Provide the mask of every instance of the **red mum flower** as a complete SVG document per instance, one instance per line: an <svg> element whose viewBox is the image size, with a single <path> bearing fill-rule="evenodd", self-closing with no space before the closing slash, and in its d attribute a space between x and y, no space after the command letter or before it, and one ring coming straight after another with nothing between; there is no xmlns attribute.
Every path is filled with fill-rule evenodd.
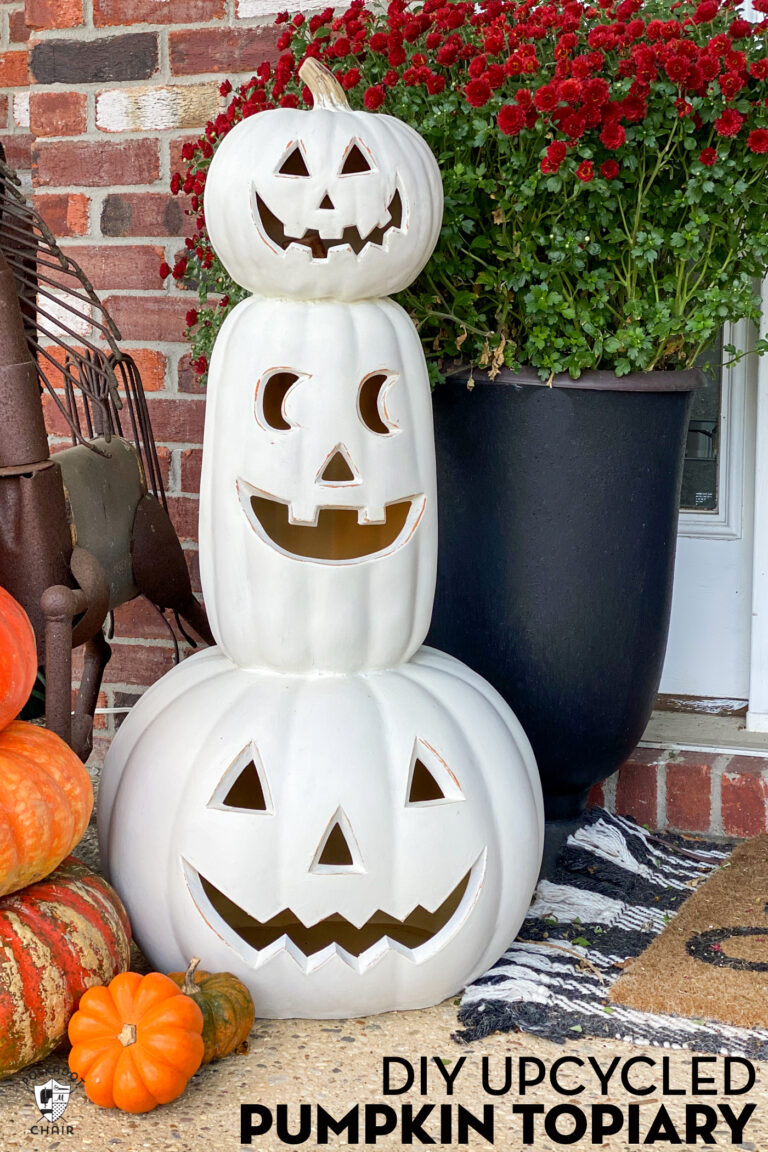
<svg viewBox="0 0 768 1152"><path fill-rule="evenodd" d="M576 175L579 180L583 182L591 182L594 176L594 166L592 160L584 160L578 167L576 171Z"/></svg>
<svg viewBox="0 0 768 1152"><path fill-rule="evenodd" d="M615 150L621 147L625 143L626 137L626 132L623 126L614 120L605 125L601 133L600 138L605 147L611 150Z"/></svg>
<svg viewBox="0 0 768 1152"><path fill-rule="evenodd" d="M555 174L559 171L560 165L552 161L548 157L544 157L540 162L540 171L546 175Z"/></svg>
<svg viewBox="0 0 768 1152"><path fill-rule="evenodd" d="M745 81L743 77L734 73L729 72L719 78L719 82L720 90L727 100L731 100L743 89Z"/></svg>
<svg viewBox="0 0 768 1152"><path fill-rule="evenodd" d="M178 280L182 279L186 271L187 265L187 260L185 256L181 256L175 263L172 270L173 277Z"/></svg>
<svg viewBox="0 0 768 1152"><path fill-rule="evenodd" d="M222 96L228 95L232 90L232 83L227 79L221 83L219 87L219 91Z"/></svg>
<svg viewBox="0 0 768 1152"><path fill-rule="evenodd" d="M342 81L342 84L345 90L350 90L358 85L361 79L361 73L359 68L350 68L345 74Z"/></svg>
<svg viewBox="0 0 768 1152"><path fill-rule="evenodd" d="M562 141L554 141L546 149L547 158L553 163L560 165L567 155L567 145Z"/></svg>
<svg viewBox="0 0 768 1152"><path fill-rule="evenodd" d="M756 129L749 133L747 139L747 146L753 153L762 154L768 152L768 130L764 129Z"/></svg>
<svg viewBox="0 0 768 1152"><path fill-rule="evenodd" d="M753 26L747 21L738 17L731 24L728 33L732 39L739 39L750 35Z"/></svg>
<svg viewBox="0 0 768 1152"><path fill-rule="evenodd" d="M583 136L587 126L586 118L583 112L573 112L567 114L562 120L561 125L562 131L572 140L578 140Z"/></svg>
<svg viewBox="0 0 768 1152"><path fill-rule="evenodd" d="M573 105L582 96L582 85L579 81L572 78L569 78L562 81L559 86L559 99Z"/></svg>
<svg viewBox="0 0 768 1152"><path fill-rule="evenodd" d="M482 76L486 69L487 65L487 60L485 54L480 54L470 61L468 68L468 73L471 78L478 78Z"/></svg>
<svg viewBox="0 0 768 1152"><path fill-rule="evenodd" d="M186 320L187 327L192 327L197 323L198 319L198 313L195 309L191 309L186 312L185 320Z"/></svg>
<svg viewBox="0 0 768 1152"><path fill-rule="evenodd" d="M664 68L670 80L677 83L681 83L686 80L691 70L691 66L688 60L681 55L674 55L665 61Z"/></svg>
<svg viewBox="0 0 768 1152"><path fill-rule="evenodd" d="M734 137L738 134L744 122L745 117L733 108L726 108L723 112L721 116L714 121L714 127L717 134L723 137Z"/></svg>
<svg viewBox="0 0 768 1152"><path fill-rule="evenodd" d="M583 97L586 102L602 105L610 98L610 88L606 80L602 78L593 78L586 81L583 87Z"/></svg>
<svg viewBox="0 0 768 1152"><path fill-rule="evenodd" d="M389 45L387 33L381 32L376 32L372 34L368 43L372 51L379 54L383 54L387 52Z"/></svg>
<svg viewBox="0 0 768 1152"><path fill-rule="evenodd" d="M501 29L496 28L488 30L485 34L484 41L485 48L488 53L495 55L503 51L506 43L504 34Z"/></svg>
<svg viewBox="0 0 768 1152"><path fill-rule="evenodd" d="M534 96L534 105L540 111L545 112L550 111L556 107L558 103L558 94L553 85L545 85L538 89Z"/></svg>
<svg viewBox="0 0 768 1152"><path fill-rule="evenodd" d="M619 175L619 165L616 161L611 159L604 162L600 168L600 173L606 180L613 180Z"/></svg>
<svg viewBox="0 0 768 1152"><path fill-rule="evenodd" d="M445 89L446 83L445 77L433 74L430 74L426 81L426 86L427 90L430 95L436 95L440 93Z"/></svg>
<svg viewBox="0 0 768 1152"><path fill-rule="evenodd" d="M484 79L473 79L464 87L464 91L467 102L473 107L478 108L482 107L489 101L491 94L491 89L489 84Z"/></svg>
<svg viewBox="0 0 768 1152"><path fill-rule="evenodd" d="M752 77L756 79L761 80L768 78L768 58L763 58L753 62L749 67L749 72Z"/></svg>
<svg viewBox="0 0 768 1152"><path fill-rule="evenodd" d="M461 44L458 40L448 39L440 48L437 53L436 58L437 63L445 67L449 67L453 65L459 57L461 49Z"/></svg>
<svg viewBox="0 0 768 1152"><path fill-rule="evenodd" d="M697 24L701 24L711 22L718 13L719 7L717 0L701 0L693 14L693 21Z"/></svg>
<svg viewBox="0 0 768 1152"><path fill-rule="evenodd" d="M717 162L717 151L713 148L706 148L700 153L699 160L701 164L707 167L711 167Z"/></svg>
<svg viewBox="0 0 768 1152"><path fill-rule="evenodd" d="M164 280L171 274L171 268L169 264L164 260L160 265L158 270L160 278Z"/></svg>
<svg viewBox="0 0 768 1152"><path fill-rule="evenodd" d="M206 372L207 366L207 360L205 356L201 356L196 360L191 362L196 374L202 376Z"/></svg>
<svg viewBox="0 0 768 1152"><path fill-rule="evenodd" d="M519 133L525 124L525 112L519 104L505 104L500 110L497 117L497 124L501 132L506 135L515 135Z"/></svg>
<svg viewBox="0 0 768 1152"><path fill-rule="evenodd" d="M394 87L398 81L398 72L394 69L389 69L382 78L382 84L388 87Z"/></svg>

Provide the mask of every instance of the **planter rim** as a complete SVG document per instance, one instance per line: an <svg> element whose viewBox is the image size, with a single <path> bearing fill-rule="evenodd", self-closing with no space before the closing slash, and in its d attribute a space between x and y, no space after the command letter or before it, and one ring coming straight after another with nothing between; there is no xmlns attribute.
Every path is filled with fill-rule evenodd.
<svg viewBox="0 0 768 1152"><path fill-rule="evenodd" d="M675 370L659 370L631 373L620 377L607 370L586 370L576 381L566 373L556 374L552 380L551 387L601 391L632 392L683 392L694 391L704 384L706 377L701 368ZM544 388L551 386L541 380L535 369L523 367L519 373L503 367L492 381L487 372L478 370L472 372L476 385L532 386ZM446 371L446 383L464 383L472 371L468 366L455 366Z"/></svg>

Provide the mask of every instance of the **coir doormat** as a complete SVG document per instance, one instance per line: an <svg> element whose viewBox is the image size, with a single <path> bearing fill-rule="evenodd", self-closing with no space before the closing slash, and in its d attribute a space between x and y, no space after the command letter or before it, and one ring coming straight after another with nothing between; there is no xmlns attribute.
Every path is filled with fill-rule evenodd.
<svg viewBox="0 0 768 1152"><path fill-rule="evenodd" d="M610 989L609 1001L652 1013L674 1012L692 1018L703 1017L744 1028L768 1028L768 1024L768 835L761 835L738 846L723 868L712 874L650 945Z"/></svg>
<svg viewBox="0 0 768 1152"><path fill-rule="evenodd" d="M689 1017L672 1014L673 993L652 1012L627 1003L613 1003L608 994L624 972L628 981L632 965L669 924L706 878L728 864L718 875L729 874L731 849L717 842L648 831L630 819L592 808L560 856L553 880L542 880L518 938L490 971L467 988L460 1004L457 1040L470 1042L496 1031L525 1031L557 1042L589 1036L620 1039L641 1044L738 1055L768 1061L768 1026L745 1027L706 1018L698 1011ZM723 955L755 962L758 939L746 944L724 938L709 942L724 949ZM768 913L763 912L768 893L761 903L746 903L742 924L759 927L764 920L768 937ZM705 976L720 980L724 969L704 964ZM721 931L735 921L733 917L714 926Z"/></svg>

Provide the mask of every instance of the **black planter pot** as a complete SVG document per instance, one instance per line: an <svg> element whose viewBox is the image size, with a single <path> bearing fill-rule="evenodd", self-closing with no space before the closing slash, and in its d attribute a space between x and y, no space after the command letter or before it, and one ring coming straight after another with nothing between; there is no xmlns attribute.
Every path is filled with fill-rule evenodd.
<svg viewBox="0 0 768 1152"><path fill-rule="evenodd" d="M509 702L529 736L539 764L548 820L572 820L582 812L590 786L611 774L632 753L650 717L661 674L669 623L684 445L692 394L703 378L697 370L616 377L612 372L594 372L574 381L557 377L549 388L533 374L503 373L492 382L476 376L473 390L466 388L467 376L451 378L434 391L439 500L439 555L435 611L427 642L454 655L487 678Z"/></svg>

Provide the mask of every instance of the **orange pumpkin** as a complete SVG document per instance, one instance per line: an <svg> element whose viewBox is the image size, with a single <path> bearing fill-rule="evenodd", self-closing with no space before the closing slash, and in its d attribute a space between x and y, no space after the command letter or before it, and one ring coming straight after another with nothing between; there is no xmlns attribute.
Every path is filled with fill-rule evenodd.
<svg viewBox="0 0 768 1152"><path fill-rule="evenodd" d="M15 718L26 703L36 679L37 669L37 656L35 635L27 614L22 607L5 589L0 587L0 730Z"/></svg>
<svg viewBox="0 0 768 1152"><path fill-rule="evenodd" d="M50 874L79 842L88 824L93 804L93 791L90 777L82 762L61 738L46 729L16 720L0 733L0 895L15 891Z"/></svg>
<svg viewBox="0 0 768 1152"><path fill-rule="evenodd" d="M143 977L132 971L114 977L108 986L92 987L82 996L78 1010L69 1022L69 1037L73 1046L69 1058L69 1069L83 1080L86 1094L97 1105L133 1113L144 1113L183 1094L189 1079L200 1067L204 1052L202 1012L196 1003L163 974L151 973Z"/></svg>

